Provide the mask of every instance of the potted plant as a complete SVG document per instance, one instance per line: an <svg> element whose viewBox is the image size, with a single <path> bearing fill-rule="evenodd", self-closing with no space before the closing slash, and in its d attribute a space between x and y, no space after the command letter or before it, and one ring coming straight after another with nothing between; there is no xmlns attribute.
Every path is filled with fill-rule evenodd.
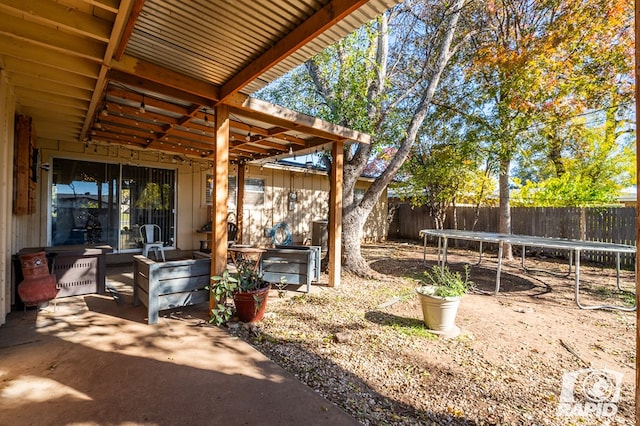
<svg viewBox="0 0 640 426"><path fill-rule="evenodd" d="M424 271L423 284L416 289L420 299L421 303L425 326L437 334L445 335L447 337L454 337L458 335L460 331L455 324L455 320L460 301L463 295L467 293L475 284L469 280L469 269L466 265L464 279L459 272L452 272L446 266L442 267L434 265L431 271Z"/></svg>
<svg viewBox="0 0 640 426"><path fill-rule="evenodd" d="M237 272L233 273L226 269L221 276L215 276L211 277L210 295L216 300L215 306L212 310L212 316L209 322L219 325L226 323L236 314L241 322L253 322L261 320L264 314L270 288L270 284L262 279L261 275L256 271L255 264L248 260L238 262ZM229 304L229 299L233 299L233 304Z"/></svg>

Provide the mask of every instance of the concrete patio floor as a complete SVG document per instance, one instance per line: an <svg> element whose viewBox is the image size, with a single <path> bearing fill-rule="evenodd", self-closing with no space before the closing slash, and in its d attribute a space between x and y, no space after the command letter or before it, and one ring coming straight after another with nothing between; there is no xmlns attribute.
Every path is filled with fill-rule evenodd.
<svg viewBox="0 0 640 426"><path fill-rule="evenodd" d="M56 306L12 312L0 330L0 425L271 425L275 424L334 425L359 424L354 419L304 385L249 345L216 327L202 326L207 316L205 305L163 312L158 325L147 325L145 307L132 307L131 267L108 267L108 286L115 290L113 294L77 296L59 299Z"/></svg>

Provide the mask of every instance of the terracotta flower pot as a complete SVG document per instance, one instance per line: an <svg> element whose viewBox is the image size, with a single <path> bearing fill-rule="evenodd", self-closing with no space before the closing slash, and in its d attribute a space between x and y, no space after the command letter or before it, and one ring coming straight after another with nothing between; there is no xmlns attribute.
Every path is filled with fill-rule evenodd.
<svg viewBox="0 0 640 426"><path fill-rule="evenodd" d="M271 286L269 285L268 287L250 292L246 292L236 293L233 298L239 320L246 323L260 321L263 317L266 307L268 296Z"/></svg>

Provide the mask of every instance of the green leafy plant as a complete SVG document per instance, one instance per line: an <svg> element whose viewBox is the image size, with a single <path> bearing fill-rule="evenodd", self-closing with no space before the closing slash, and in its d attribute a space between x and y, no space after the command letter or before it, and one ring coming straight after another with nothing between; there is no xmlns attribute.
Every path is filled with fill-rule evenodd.
<svg viewBox="0 0 640 426"><path fill-rule="evenodd" d="M233 304L229 303L228 299L232 298L234 293L238 291L238 280L230 274L229 270L225 269L222 276L212 276L210 280L211 284L209 287L210 293L210 297L216 301L215 305L211 312L211 317L209 322L218 325L224 324L230 320L235 312Z"/></svg>
<svg viewBox="0 0 640 426"><path fill-rule="evenodd" d="M469 268L466 264L464 269L465 273L464 279L459 272L450 271L447 266L442 267L434 265L430 271L424 271L422 281L424 285L418 288L418 291L423 294L441 297L458 297L465 294L474 287L474 283L469 280Z"/></svg>
<svg viewBox="0 0 640 426"><path fill-rule="evenodd" d="M268 285L262 278L262 277L256 270L254 262L248 260L244 260L238 263L236 276L238 283L238 291L245 292L253 291L264 288Z"/></svg>
<svg viewBox="0 0 640 426"><path fill-rule="evenodd" d="M285 276L281 276L279 282L275 284L278 290L278 295L281 299L285 297L287 292L286 289L287 284L287 280Z"/></svg>
<svg viewBox="0 0 640 426"><path fill-rule="evenodd" d="M238 293L246 293L268 287L269 283L263 280L261 275L256 270L255 265L252 261L244 260L238 263L237 272L233 273L226 268L221 276L212 276L210 280L211 284L209 287L211 297L216 301L215 306L212 310L209 322L218 325L222 325L228 322L235 314L235 305L228 300ZM256 304L256 312L260 309L262 301L255 293L253 297Z"/></svg>

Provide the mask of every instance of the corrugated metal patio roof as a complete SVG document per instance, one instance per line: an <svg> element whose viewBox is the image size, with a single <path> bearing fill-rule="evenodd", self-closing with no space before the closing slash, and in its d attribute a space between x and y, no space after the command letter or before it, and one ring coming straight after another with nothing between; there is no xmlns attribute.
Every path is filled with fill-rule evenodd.
<svg viewBox="0 0 640 426"><path fill-rule="evenodd" d="M222 103L229 104L231 118L231 158L254 159L292 150L303 151L334 140L352 140L366 142L366 136L251 99L247 95L279 77L319 51L375 17L397 2L393 0L301 0L216 1L142 0L0 0L0 64L16 94L18 113L32 116L38 138L85 142L126 144L135 149L155 149L206 157L212 152L212 133L209 125L214 118L214 107Z"/></svg>

